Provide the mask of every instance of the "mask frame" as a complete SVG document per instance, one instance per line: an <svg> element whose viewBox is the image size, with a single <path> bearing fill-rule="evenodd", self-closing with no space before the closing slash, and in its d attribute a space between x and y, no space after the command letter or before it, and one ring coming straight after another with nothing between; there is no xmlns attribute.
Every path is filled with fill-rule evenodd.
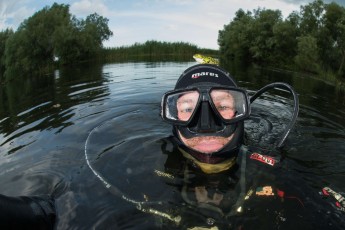
<svg viewBox="0 0 345 230"><path fill-rule="evenodd" d="M212 112L217 116L217 119L220 119L222 123L228 125L237 123L246 119L250 116L251 111L250 110L250 104L248 95L246 91L242 89L233 87L219 86L199 85L197 86L193 86L182 89L175 90L169 91L164 94L162 98L161 105L161 116L163 120L174 125L181 126L188 126L193 120L196 114L199 110L203 103L208 102L209 106L212 108ZM242 94L243 100L242 99L243 105L242 103L244 113L236 115L236 117L230 119L226 119L221 115L213 101L210 92L214 90L221 90L230 91ZM169 108L168 103L168 98L172 95L177 95L181 93L195 92L197 91L199 93L197 102L194 110L192 114L188 120L180 120L172 118L168 113ZM173 103L177 104L177 100L172 102ZM177 111L172 112L177 114Z"/></svg>

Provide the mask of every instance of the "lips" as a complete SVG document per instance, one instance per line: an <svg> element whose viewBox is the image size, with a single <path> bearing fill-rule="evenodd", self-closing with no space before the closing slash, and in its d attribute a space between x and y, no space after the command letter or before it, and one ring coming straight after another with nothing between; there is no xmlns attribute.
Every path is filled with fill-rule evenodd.
<svg viewBox="0 0 345 230"><path fill-rule="evenodd" d="M188 147L201 153L209 154L220 151L232 138L233 134L229 137L208 136L196 137L194 137L189 139L185 138L179 131L179 135L182 142Z"/></svg>
<svg viewBox="0 0 345 230"><path fill-rule="evenodd" d="M221 149L224 145L221 141L213 140L210 140L206 141L201 141L193 146L194 149L200 152L205 153L211 153L216 152Z"/></svg>

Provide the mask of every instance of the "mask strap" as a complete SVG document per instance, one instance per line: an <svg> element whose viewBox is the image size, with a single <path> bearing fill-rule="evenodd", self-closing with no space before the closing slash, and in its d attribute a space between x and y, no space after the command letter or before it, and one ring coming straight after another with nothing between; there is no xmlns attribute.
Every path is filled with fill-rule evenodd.
<svg viewBox="0 0 345 230"><path fill-rule="evenodd" d="M253 103L254 100L260 96L265 92L271 89L276 88L284 88L288 90L293 96L294 102L294 109L292 118L290 122L287 126L280 140L277 145L277 148L281 148L286 140L286 139L294 125L295 125L299 111L299 102L298 97L295 92L291 86L285 83L281 82L275 82L277 83L272 83L262 88L253 95L250 99L250 103Z"/></svg>

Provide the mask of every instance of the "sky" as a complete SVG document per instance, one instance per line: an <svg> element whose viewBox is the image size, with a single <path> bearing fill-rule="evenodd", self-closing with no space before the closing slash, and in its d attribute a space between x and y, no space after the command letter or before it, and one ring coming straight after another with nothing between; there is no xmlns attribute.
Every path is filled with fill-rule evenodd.
<svg viewBox="0 0 345 230"><path fill-rule="evenodd" d="M229 24L234 17L236 12L240 9L252 11L258 7L267 9L280 10L284 18L294 11L299 11L301 5L306 5L314 0L59 0L0 0L0 31L10 27L15 31L21 22L46 6L50 6L55 2L61 4L68 4L70 7L70 13L80 19L86 18L86 16L96 12L100 15L109 19L108 25L114 35L109 40L104 42L104 47L111 47L128 46L137 42L142 43L148 40L153 40L171 42L187 42L196 45L201 48L205 48L218 49L217 39L218 37L218 31L223 29L224 25ZM345 6L345 0L333 0L340 5ZM326 4L332 0L323 0Z"/></svg>

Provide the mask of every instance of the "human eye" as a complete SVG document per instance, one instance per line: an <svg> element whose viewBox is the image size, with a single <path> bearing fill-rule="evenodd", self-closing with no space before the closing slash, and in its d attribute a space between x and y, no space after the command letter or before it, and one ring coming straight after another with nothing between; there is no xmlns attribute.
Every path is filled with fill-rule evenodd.
<svg viewBox="0 0 345 230"><path fill-rule="evenodd" d="M218 111L224 111L233 110L234 109L232 105L229 105L225 103L226 104L224 104L220 103L222 104L217 104L216 107Z"/></svg>
<svg viewBox="0 0 345 230"><path fill-rule="evenodd" d="M189 120L193 113L195 108L195 105L188 103L182 103L178 108L178 118L183 121L185 121Z"/></svg>
<svg viewBox="0 0 345 230"><path fill-rule="evenodd" d="M180 108L180 112L183 113L192 113L194 109L194 107L190 106L186 105L188 106L184 105L186 106L183 106Z"/></svg>
<svg viewBox="0 0 345 230"><path fill-rule="evenodd" d="M217 105L217 110L220 111L225 111L229 109L229 108L230 107L226 106L219 105L218 107Z"/></svg>
<svg viewBox="0 0 345 230"><path fill-rule="evenodd" d="M233 106L229 104L230 105L226 104L219 104L215 106L217 107L216 108L222 117L226 119L230 119L234 117L235 113L234 108Z"/></svg>

